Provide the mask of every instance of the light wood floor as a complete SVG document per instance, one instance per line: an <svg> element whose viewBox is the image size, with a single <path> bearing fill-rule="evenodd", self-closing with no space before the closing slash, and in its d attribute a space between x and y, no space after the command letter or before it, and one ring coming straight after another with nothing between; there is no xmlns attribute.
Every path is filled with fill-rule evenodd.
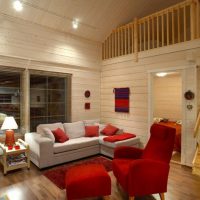
<svg viewBox="0 0 200 200"><path fill-rule="evenodd" d="M42 174L45 170L40 171L39 169L32 164L30 170L25 169L9 172L5 177L2 172L2 168L0 168L0 195L7 194L10 200L62 200L66 199L65 195L65 191L58 188ZM191 174L191 168L186 167L182 167L177 164L171 163L171 167L170 172L168 186L168 192L166 195L166 200L200 200L200 177ZM116 181L111 171L110 174L112 181L112 193L111 200L126 200L127 196L116 186ZM139 197L135 200L159 200L158 194L153 196Z"/></svg>

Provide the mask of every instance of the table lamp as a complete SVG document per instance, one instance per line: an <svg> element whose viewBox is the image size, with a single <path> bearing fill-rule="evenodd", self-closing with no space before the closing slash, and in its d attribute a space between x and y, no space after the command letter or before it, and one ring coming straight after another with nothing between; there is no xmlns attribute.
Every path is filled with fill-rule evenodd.
<svg viewBox="0 0 200 200"><path fill-rule="evenodd" d="M14 118L15 117L9 116L11 117L6 117L2 125L1 130L6 130L5 135L6 133L5 145L9 146L13 146L15 144L14 131L11 129L18 129L18 126Z"/></svg>

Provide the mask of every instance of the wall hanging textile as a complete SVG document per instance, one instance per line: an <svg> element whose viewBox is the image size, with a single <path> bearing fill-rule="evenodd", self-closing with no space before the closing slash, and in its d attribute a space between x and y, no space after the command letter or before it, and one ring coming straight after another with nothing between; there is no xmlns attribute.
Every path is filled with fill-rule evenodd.
<svg viewBox="0 0 200 200"><path fill-rule="evenodd" d="M115 112L129 112L129 99L130 89L128 88L116 88L114 89L115 97Z"/></svg>

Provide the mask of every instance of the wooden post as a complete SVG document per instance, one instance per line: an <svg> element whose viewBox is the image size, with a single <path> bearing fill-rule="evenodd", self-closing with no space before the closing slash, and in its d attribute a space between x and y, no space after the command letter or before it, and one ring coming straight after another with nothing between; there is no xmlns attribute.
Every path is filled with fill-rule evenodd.
<svg viewBox="0 0 200 200"><path fill-rule="evenodd" d="M148 25L148 51L150 48L150 20L149 16L147 21Z"/></svg>
<svg viewBox="0 0 200 200"><path fill-rule="evenodd" d="M105 41L106 53L105 51L106 55L105 58L108 59L108 37Z"/></svg>
<svg viewBox="0 0 200 200"><path fill-rule="evenodd" d="M144 35L143 34L144 38L143 36L144 40L143 42L145 43L143 43L144 47L144 52L146 49L146 21L144 19L144 24L143 22L144 27L143 31Z"/></svg>
<svg viewBox="0 0 200 200"><path fill-rule="evenodd" d="M140 45L140 53L142 50L142 25L143 24L139 23L139 31ZM135 41L134 40L134 42L135 42Z"/></svg>
<svg viewBox="0 0 200 200"><path fill-rule="evenodd" d="M196 33L196 29L195 28L196 23L195 14L196 16L195 11L195 2L192 2L190 6L190 22L191 28L190 26L191 36L191 40L192 40L196 38L196 34L194 33Z"/></svg>
<svg viewBox="0 0 200 200"><path fill-rule="evenodd" d="M115 57L114 56L114 30L111 35L111 58Z"/></svg>
<svg viewBox="0 0 200 200"><path fill-rule="evenodd" d="M187 25L186 22L186 6L183 7L183 11L184 25L184 43L187 39L186 30Z"/></svg>
<svg viewBox="0 0 200 200"><path fill-rule="evenodd" d="M118 44L118 51L117 56L120 56L120 47L121 49L120 42L120 29L118 29L118 42L117 40Z"/></svg>
<svg viewBox="0 0 200 200"><path fill-rule="evenodd" d="M159 16L157 14L157 49L159 46Z"/></svg>
<svg viewBox="0 0 200 200"><path fill-rule="evenodd" d="M155 33L154 30L155 32L154 28L155 30L154 23L154 17L152 17L152 48L154 48L155 37Z"/></svg>
<svg viewBox="0 0 200 200"><path fill-rule="evenodd" d="M134 42L135 44L134 37L134 23L131 24L132 34L132 53L134 53Z"/></svg>
<svg viewBox="0 0 200 200"><path fill-rule="evenodd" d="M30 131L30 88L29 90L30 86L29 87L30 83L30 79L29 81L30 77L29 70L27 69L25 69L23 73L23 93L22 91L23 97L22 95L23 101L22 112L21 112L23 116L21 117L22 121L21 124L22 122L22 128L23 126L25 130L23 131L27 132ZM26 64L29 65L29 64L30 63Z"/></svg>
<svg viewBox="0 0 200 200"><path fill-rule="evenodd" d="M177 18L178 26L178 43L180 43L180 8L178 6L177 13L177 17L178 19Z"/></svg>
<svg viewBox="0 0 200 200"><path fill-rule="evenodd" d="M136 17L134 20L134 49L135 57L135 61L138 62L138 21Z"/></svg>
<svg viewBox="0 0 200 200"><path fill-rule="evenodd" d="M197 34L196 35L198 39L200 36L200 4L199 0L196 0L196 28Z"/></svg>
<svg viewBox="0 0 200 200"><path fill-rule="evenodd" d="M121 41L121 55L124 55L124 50L123 37L123 28L121 28L121 39L120 37Z"/></svg>
<svg viewBox="0 0 200 200"><path fill-rule="evenodd" d="M125 26L124 29L124 38L125 46L124 44L125 50L125 56L127 53L127 26Z"/></svg>
<svg viewBox="0 0 200 200"><path fill-rule="evenodd" d="M175 42L175 38L174 29L174 10L172 8L172 44L176 43Z"/></svg>
<svg viewBox="0 0 200 200"><path fill-rule="evenodd" d="M104 43L102 43L102 60L104 60Z"/></svg>
<svg viewBox="0 0 200 200"><path fill-rule="evenodd" d="M162 15L162 26L161 24L162 28L162 48L164 45L164 12Z"/></svg>
<svg viewBox="0 0 200 200"><path fill-rule="evenodd" d="M166 14L167 22L167 45L169 45L169 11L167 11L167 16Z"/></svg>
<svg viewBox="0 0 200 200"><path fill-rule="evenodd" d="M117 31L116 31L114 32L115 36L114 39L115 37L115 53L114 53L116 58L117 54Z"/></svg>
<svg viewBox="0 0 200 200"><path fill-rule="evenodd" d="M128 25L128 54L130 54L130 49L131 43L130 40L131 42L130 38L131 40L130 35L130 25Z"/></svg>

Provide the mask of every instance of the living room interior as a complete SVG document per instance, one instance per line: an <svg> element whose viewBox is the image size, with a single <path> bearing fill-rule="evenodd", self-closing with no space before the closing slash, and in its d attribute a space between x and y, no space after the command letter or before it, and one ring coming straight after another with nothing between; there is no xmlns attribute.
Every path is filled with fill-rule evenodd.
<svg viewBox="0 0 200 200"><path fill-rule="evenodd" d="M127 194L122 185L118 187L116 174L117 168L113 169L110 163L116 159L114 151L120 146L130 146L136 148L145 148L151 140L151 129L154 124L176 129L175 143L170 164L167 193L163 197L161 192L136 196L135 200L160 199L199 199L200 176L200 152L199 148L200 136L200 25L200 0L153 0L149 1L117 0L39 0L0 0L0 123L1 127L0 134L0 153L2 161L0 166L0 199L18 200L55 199L67 199L66 188L69 188L68 181L64 184L65 177L60 181L60 176L65 176L66 166L73 166L77 163L93 162L94 159L104 164L111 180L111 193L108 198L113 200L134 199ZM7 154L4 143L9 143L6 137L9 129L14 129L15 145L13 149L21 148L25 157L16 158L27 162L21 167L7 167L3 159ZM109 125L118 129L114 131L117 137L123 133L128 133L122 141L112 143L104 140L101 132ZM68 138L64 138L65 142L57 143L56 138L48 138L49 131L60 129L66 133ZM86 126L98 126L98 135L89 136L82 139ZM12 127L5 128L4 123L9 116L13 116L16 124ZM62 168L62 173L52 181L55 170ZM69 143L74 148L69 150L65 143ZM85 146L85 142L89 142L90 146ZM97 196L90 199L99 199ZM105 185L110 184L107 180Z"/></svg>

